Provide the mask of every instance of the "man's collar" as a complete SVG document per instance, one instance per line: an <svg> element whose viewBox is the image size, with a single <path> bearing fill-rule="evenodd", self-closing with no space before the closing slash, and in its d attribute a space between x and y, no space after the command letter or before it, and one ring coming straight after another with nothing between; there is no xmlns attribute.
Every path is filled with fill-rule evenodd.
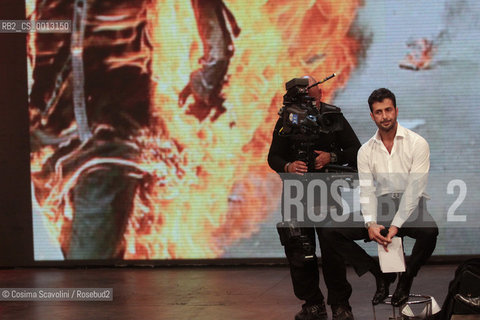
<svg viewBox="0 0 480 320"><path fill-rule="evenodd" d="M406 129L397 122L397 130L395 138L398 137L405 137L406 135Z"/></svg>

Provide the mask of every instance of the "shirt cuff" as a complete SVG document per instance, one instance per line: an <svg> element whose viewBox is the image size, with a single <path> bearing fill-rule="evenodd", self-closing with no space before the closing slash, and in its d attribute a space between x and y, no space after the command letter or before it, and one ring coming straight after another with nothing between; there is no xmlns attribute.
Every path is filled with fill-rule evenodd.
<svg viewBox="0 0 480 320"><path fill-rule="evenodd" d="M396 214L393 220L392 219L391 225L395 226L400 229L405 222L405 220L403 218L399 217L398 213L397 216Z"/></svg>
<svg viewBox="0 0 480 320"><path fill-rule="evenodd" d="M368 216L363 216L365 223L365 224L371 222L376 222L376 218L374 216L366 215Z"/></svg>

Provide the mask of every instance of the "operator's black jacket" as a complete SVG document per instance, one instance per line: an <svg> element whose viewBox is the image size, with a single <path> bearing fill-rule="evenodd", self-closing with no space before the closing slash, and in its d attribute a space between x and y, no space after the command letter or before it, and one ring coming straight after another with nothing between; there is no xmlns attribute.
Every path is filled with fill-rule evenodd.
<svg viewBox="0 0 480 320"><path fill-rule="evenodd" d="M326 134L321 132L314 141L314 150L329 152L335 152L337 155L337 165L347 165L356 169L357 165L357 152L361 145L356 135L348 122L342 114L339 120L343 122L343 130ZM271 168L278 173L285 173L284 168L287 163L297 160L294 148L294 143L290 137L278 135L283 125L283 121L280 117L275 126L271 145L268 156L268 163ZM322 168L319 172L325 171Z"/></svg>

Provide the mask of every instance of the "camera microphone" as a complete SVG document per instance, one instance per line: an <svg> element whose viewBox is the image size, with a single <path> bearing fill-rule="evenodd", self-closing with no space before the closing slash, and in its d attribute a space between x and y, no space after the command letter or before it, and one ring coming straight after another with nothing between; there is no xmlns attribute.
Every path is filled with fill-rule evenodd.
<svg viewBox="0 0 480 320"><path fill-rule="evenodd" d="M323 83L327 81L336 76L336 73L333 73L333 74L316 83L315 83L312 85L308 87L307 87L306 91L307 90L313 87Z"/></svg>

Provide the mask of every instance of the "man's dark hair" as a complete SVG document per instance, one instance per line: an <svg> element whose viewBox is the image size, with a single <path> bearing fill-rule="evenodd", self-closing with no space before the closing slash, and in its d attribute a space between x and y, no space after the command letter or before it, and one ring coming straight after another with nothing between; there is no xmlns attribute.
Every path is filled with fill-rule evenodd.
<svg viewBox="0 0 480 320"><path fill-rule="evenodd" d="M395 95L388 89L384 88L381 88L374 90L369 97L368 100L369 107L371 112L373 112L372 107L373 104L377 102L381 102L385 99L390 99L392 102L394 107L396 108L396 100Z"/></svg>

